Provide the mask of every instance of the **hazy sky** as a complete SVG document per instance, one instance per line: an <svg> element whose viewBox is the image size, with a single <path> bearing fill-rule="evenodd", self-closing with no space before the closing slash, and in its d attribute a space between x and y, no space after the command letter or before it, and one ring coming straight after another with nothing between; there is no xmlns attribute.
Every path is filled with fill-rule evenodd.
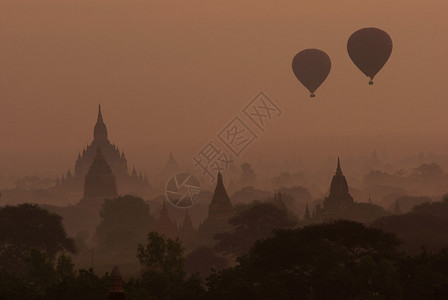
<svg viewBox="0 0 448 300"><path fill-rule="evenodd" d="M448 136L447 101L448 5L446 0L330 1L326 0L294 1L220 1L51 0L0 0L0 173L29 167L32 171L46 166L56 171L72 167L78 151L92 138L98 102L102 104L104 117L111 139L127 150L129 161L150 169L154 160L166 160L166 151L172 150L180 157L187 158L194 154L207 142L261 90L265 92L278 103L284 113L281 118L273 122L247 155L262 155L264 147L273 149L269 142L278 139L277 147L289 155L323 146L317 141L332 136L377 136L373 146L360 139L350 144L351 148L382 147L401 134L425 136ZM368 79L351 63L346 50L346 42L351 33L363 27L377 27L389 32L394 44L391 58L375 79L375 86L368 86ZM291 70L291 60L296 53L307 48L317 48L326 51L332 60L332 69L326 81L317 92L317 97L311 100L308 91L298 83ZM332 155L331 142L330 137L325 149ZM335 152L343 152L343 147L335 144ZM420 140L414 146L427 150Z"/></svg>

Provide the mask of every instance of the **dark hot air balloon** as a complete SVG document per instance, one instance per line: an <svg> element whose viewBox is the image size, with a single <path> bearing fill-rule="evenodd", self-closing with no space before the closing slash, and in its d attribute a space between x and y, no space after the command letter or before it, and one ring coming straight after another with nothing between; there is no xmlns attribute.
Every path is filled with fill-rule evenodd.
<svg viewBox="0 0 448 300"><path fill-rule="evenodd" d="M392 50L392 41L389 35L384 31L377 28L363 28L352 34L349 39L347 45L347 50L350 57L354 63L366 76L370 77L369 85L372 85L375 76L382 68L390 57Z"/></svg>
<svg viewBox="0 0 448 300"><path fill-rule="evenodd" d="M295 55L292 62L292 68L295 75L300 82L308 89L310 93L310 97L315 97L314 93L317 89L324 81L327 77L330 71L331 67L331 61L328 55L324 52L320 50L316 49L307 49L302 51Z"/></svg>

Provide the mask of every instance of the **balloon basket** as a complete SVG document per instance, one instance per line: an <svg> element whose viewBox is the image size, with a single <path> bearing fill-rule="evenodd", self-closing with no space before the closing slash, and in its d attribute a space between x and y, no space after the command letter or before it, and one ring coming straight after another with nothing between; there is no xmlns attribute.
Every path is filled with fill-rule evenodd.
<svg viewBox="0 0 448 300"><path fill-rule="evenodd" d="M371 79L369 82L369 85L373 85L373 81Z"/></svg>
<svg viewBox="0 0 448 300"><path fill-rule="evenodd" d="M310 94L311 99L312 98L316 97L315 96L314 92L313 94Z"/></svg>

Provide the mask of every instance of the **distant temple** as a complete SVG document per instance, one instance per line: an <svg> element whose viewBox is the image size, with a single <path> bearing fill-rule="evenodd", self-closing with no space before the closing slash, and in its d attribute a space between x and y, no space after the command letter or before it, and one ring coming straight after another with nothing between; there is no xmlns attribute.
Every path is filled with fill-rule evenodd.
<svg viewBox="0 0 448 300"><path fill-rule="evenodd" d="M325 198L323 204L325 209L332 212L343 211L352 208L354 204L354 201L352 197L349 193L348 185L345 177L342 172L339 157L338 159L337 168L335 174L332 179L331 183L329 196Z"/></svg>
<svg viewBox="0 0 448 300"><path fill-rule="evenodd" d="M97 120L94 129L94 138L91 144L84 148L82 152L78 154L73 175L69 170L65 176L63 175L61 180L57 179L57 186L61 189L67 188L70 189L81 190L86 175L87 175L96 156L97 149L100 148L105 159L116 178L118 190L121 193L133 192L137 190L144 190L150 188L150 186L147 180L142 174L138 174L134 166L130 175L128 172L127 160L123 150L121 154L117 146L109 141L107 128L104 122L101 110L101 106L99 106Z"/></svg>
<svg viewBox="0 0 448 300"><path fill-rule="evenodd" d="M189 215L187 209L185 216L180 232L180 238L184 244L184 245L188 245L193 241L196 236L196 231L194 227L191 219Z"/></svg>
<svg viewBox="0 0 448 300"><path fill-rule="evenodd" d="M231 225L227 222L234 214L234 210L229 197L227 193L223 183L222 174L218 173L217 179L217 183L212 200L209 206L208 216L205 220L200 226L198 232L199 238L204 239L213 240L213 236L217 233L222 233L231 230Z"/></svg>
<svg viewBox="0 0 448 300"><path fill-rule="evenodd" d="M362 222L369 222L387 214L387 212L380 206L372 204L370 197L368 202L355 202L349 192L347 181L342 171L339 157L338 159L336 171L331 182L329 196L323 200L323 207L318 204L316 206L312 216L309 216L309 209L307 203L306 212L304 218L304 222L318 222L335 220L340 219L344 219Z"/></svg>
<svg viewBox="0 0 448 300"><path fill-rule="evenodd" d="M161 173L161 176L164 181L166 181L181 170L174 157L173 153L171 152L169 156L169 158L164 167Z"/></svg>
<svg viewBox="0 0 448 300"><path fill-rule="evenodd" d="M84 149L83 148L82 155L78 153L78 158L75 164L75 170L74 177L82 179L87 173L91 164L94 159L96 150L100 146L107 161L110 165L115 175L119 178L128 176L127 160L123 151L121 154L117 147L108 141L108 135L107 128L104 122L101 110L101 106L99 106L97 121L94 128L94 137L93 142Z"/></svg>
<svg viewBox="0 0 448 300"><path fill-rule="evenodd" d="M125 300L127 299L125 293L124 294L123 283L121 273L118 267L116 266L115 266L112 271L110 275L110 284L108 300Z"/></svg>
<svg viewBox="0 0 448 300"><path fill-rule="evenodd" d="M159 219L157 220L155 224L154 229L156 231L160 234L167 236L166 237L174 239L178 237L178 231L176 223L172 221L169 215L168 210L166 206L166 200L164 200Z"/></svg>

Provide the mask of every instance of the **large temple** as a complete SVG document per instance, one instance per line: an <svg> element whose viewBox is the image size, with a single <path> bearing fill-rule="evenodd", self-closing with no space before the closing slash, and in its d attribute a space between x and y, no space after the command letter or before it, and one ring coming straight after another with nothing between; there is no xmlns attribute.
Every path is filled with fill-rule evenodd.
<svg viewBox="0 0 448 300"><path fill-rule="evenodd" d="M120 151L116 145L110 142L106 125L102 116L101 106L99 106L97 120L94 128L93 141L79 153L75 165L73 175L70 171L57 182L59 189L73 189L81 191L83 186L84 180L97 154L97 149L100 148L102 153L117 181L117 189L119 193L135 193L136 191L149 190L150 186L146 178L140 173L138 174L135 168L129 173L127 161L124 151Z"/></svg>
<svg viewBox="0 0 448 300"><path fill-rule="evenodd" d="M91 144L80 153L75 164L75 170L74 177L82 179L85 177L94 159L97 147L101 148L104 156L111 167L114 174L119 178L128 176L128 171L127 160L123 150L120 155L119 149L109 141L108 136L107 128L104 122L101 110L101 106L99 106L97 121L94 128L94 138Z"/></svg>
<svg viewBox="0 0 448 300"><path fill-rule="evenodd" d="M311 219L309 215L309 209L307 214L304 218L304 221L315 222L330 221L340 219L344 219L368 223L373 220L386 214L385 210L381 206L375 205L370 202L355 202L350 194L346 178L343 174L339 157L338 159L336 171L331 182L329 195L323 201L323 207L319 204L317 205Z"/></svg>

